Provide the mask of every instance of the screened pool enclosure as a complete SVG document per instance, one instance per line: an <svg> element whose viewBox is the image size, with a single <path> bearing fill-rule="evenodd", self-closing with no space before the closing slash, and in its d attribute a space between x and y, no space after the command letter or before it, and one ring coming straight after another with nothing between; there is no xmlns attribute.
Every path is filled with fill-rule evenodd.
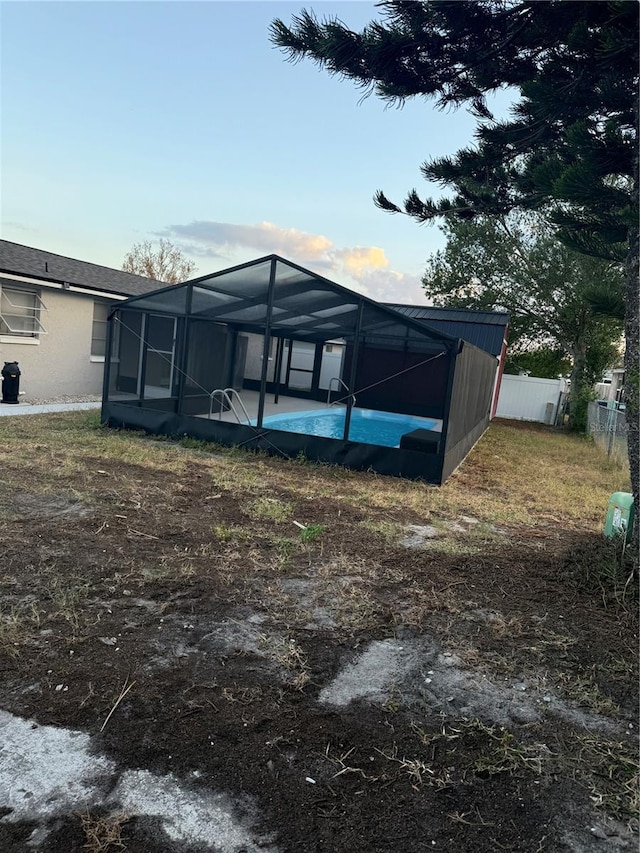
<svg viewBox="0 0 640 853"><path fill-rule="evenodd" d="M193 437L293 457L303 454L309 459L441 484L460 463L487 427L497 365L496 359L476 347L430 328L274 254L239 266L130 299L113 306L108 326L102 411L103 422L114 427L141 428L156 434Z"/></svg>

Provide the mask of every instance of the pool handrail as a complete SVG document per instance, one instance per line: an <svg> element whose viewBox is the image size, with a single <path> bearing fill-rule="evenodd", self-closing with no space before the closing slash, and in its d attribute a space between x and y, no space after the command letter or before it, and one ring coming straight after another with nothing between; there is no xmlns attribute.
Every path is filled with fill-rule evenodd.
<svg viewBox="0 0 640 853"><path fill-rule="evenodd" d="M223 389L216 389L210 393L210 403L209 420L212 416L213 402L219 394L220 403L226 403L235 416L239 424L243 423L233 403L232 398L234 394L243 412L246 419L246 423L250 425L250 417L239 393L236 389L230 387ZM219 413L219 420L221 420L223 409L222 404Z"/></svg>
<svg viewBox="0 0 640 853"><path fill-rule="evenodd" d="M348 392L348 396L352 397L354 407L356 404L356 398L355 394L351 394L349 388L343 380L339 377L332 377L329 381L328 391L327 398L327 405L335 405L331 401L330 397L332 389L332 382L338 382Z"/></svg>

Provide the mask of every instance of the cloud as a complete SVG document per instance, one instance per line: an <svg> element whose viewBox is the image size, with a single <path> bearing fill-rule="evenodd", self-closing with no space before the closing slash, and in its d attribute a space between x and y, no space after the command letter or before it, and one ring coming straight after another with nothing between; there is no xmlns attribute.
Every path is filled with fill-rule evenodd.
<svg viewBox="0 0 640 853"><path fill-rule="evenodd" d="M428 301L423 289L420 276L383 269L365 271L353 288L378 301L426 305Z"/></svg>
<svg viewBox="0 0 640 853"><path fill-rule="evenodd" d="M239 248L247 247L259 250L268 254L274 253L289 257L302 257L308 260L319 259L333 244L329 239L321 235L314 235L292 228L284 229L266 221L255 225L247 225L199 220L186 225L172 225L166 232L167 236L185 240L219 257L221 251L231 252Z"/></svg>
<svg viewBox="0 0 640 853"><path fill-rule="evenodd" d="M359 279L365 275L371 270L376 270L389 267L389 262L385 255L384 250L378 247L355 247L355 248L336 250L332 253L333 257L344 266L345 270L354 278Z"/></svg>
<svg viewBox="0 0 640 853"><path fill-rule="evenodd" d="M425 297L418 276L392 270L384 249L375 246L338 248L329 238L291 228L283 228L266 221L252 226L213 221L197 220L187 224L175 224L163 231L161 235L175 240L185 252L196 257L227 259L231 264L251 259L237 256L247 249L260 254L277 254L296 262L370 297L382 301L416 303L425 303Z"/></svg>

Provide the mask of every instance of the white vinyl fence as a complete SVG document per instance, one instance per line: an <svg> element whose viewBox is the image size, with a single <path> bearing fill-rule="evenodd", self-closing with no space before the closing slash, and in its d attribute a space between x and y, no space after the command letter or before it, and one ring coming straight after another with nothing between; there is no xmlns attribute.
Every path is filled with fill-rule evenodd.
<svg viewBox="0 0 640 853"><path fill-rule="evenodd" d="M563 379L547 379L524 376L517 376L504 374L502 378L496 416L508 419L532 421L550 424L554 424L558 415L558 410L567 389L567 382Z"/></svg>

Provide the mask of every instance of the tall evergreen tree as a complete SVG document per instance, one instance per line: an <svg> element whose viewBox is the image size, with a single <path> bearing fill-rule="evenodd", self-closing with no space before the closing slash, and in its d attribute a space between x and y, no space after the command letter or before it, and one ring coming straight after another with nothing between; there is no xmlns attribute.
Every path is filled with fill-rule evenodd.
<svg viewBox="0 0 640 853"><path fill-rule="evenodd" d="M310 58L322 67L395 104L417 95L433 99L439 107L466 105L478 119L475 146L462 149L453 156L429 160L422 165L423 177L453 191L445 199L424 199L413 189L400 207L378 191L375 202L386 211L403 212L422 223L439 217L470 218L478 214L503 215L515 208L531 210L551 206L559 238L582 252L617 261L625 266L626 394L630 465L634 495L638 506L639 469L638 126L638 3L634 0L520 0L389 0L380 4L386 20L372 22L358 34L336 20L319 21L312 12L302 11L288 28L279 18L272 23L271 38L292 59ZM507 86L516 89L520 96L508 121L494 121L485 96Z"/></svg>

